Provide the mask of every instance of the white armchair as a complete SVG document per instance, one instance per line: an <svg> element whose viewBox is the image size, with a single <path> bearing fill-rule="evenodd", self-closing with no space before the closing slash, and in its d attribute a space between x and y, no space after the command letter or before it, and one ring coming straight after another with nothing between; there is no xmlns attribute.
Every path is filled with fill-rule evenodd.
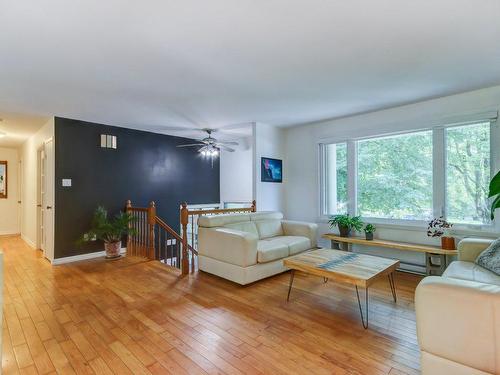
<svg viewBox="0 0 500 375"><path fill-rule="evenodd" d="M243 285L287 270L281 259L316 247L317 241L317 225L313 223L308 223L284 220L282 214L278 212L259 212L247 214L207 216L201 216L198 221L198 237L199 269L227 279Z"/></svg>
<svg viewBox="0 0 500 375"><path fill-rule="evenodd" d="M433 276L424 278L417 287L415 298L418 336L421 352L422 375L459 375L500 374L500 277L489 271L473 263L477 256L490 244L492 240L472 239L464 239L458 244L459 260L450 264L442 277Z"/></svg>

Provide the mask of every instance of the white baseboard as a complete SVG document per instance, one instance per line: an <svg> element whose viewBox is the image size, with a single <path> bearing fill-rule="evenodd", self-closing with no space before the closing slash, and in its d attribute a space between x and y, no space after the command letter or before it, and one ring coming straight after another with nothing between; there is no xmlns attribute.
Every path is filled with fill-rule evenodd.
<svg viewBox="0 0 500 375"><path fill-rule="evenodd" d="M85 260L102 257L106 255L105 251L100 251L96 252L90 253L60 258L57 258L51 261L52 265L58 265L75 262ZM122 254L126 253L126 248L121 248L120 254L121 253Z"/></svg>
<svg viewBox="0 0 500 375"><path fill-rule="evenodd" d="M23 234L21 234L21 239L22 239L31 247L35 249L36 249L36 243L29 238Z"/></svg>
<svg viewBox="0 0 500 375"><path fill-rule="evenodd" d="M18 236L21 234L18 232L4 231L0 231L0 236Z"/></svg>

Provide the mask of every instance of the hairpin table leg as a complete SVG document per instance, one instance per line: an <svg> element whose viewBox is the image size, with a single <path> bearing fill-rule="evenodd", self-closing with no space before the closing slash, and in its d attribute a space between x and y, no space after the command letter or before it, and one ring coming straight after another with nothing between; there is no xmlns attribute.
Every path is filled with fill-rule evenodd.
<svg viewBox="0 0 500 375"><path fill-rule="evenodd" d="M290 291L291 293L292 285L293 283L295 270L293 269L292 268L290 275L289 290L288 288L287 302L289 301Z"/></svg>
<svg viewBox="0 0 500 375"><path fill-rule="evenodd" d="M355 285L358 303L360 313L361 317L362 324L364 329L367 329L368 327L369 311L368 313L369 308L368 301L368 288L365 288L365 302L366 320L366 324L363 315L363 311L361 305L358 289L357 285Z"/></svg>
<svg viewBox="0 0 500 375"><path fill-rule="evenodd" d="M395 285L394 276L394 272L393 272L388 275L391 291L393 296L394 302L397 302L397 298Z"/></svg>

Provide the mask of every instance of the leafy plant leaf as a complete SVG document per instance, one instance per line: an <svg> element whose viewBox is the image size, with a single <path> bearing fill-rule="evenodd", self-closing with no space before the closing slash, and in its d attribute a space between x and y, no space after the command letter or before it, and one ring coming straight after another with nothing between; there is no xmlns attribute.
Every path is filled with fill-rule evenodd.
<svg viewBox="0 0 500 375"><path fill-rule="evenodd" d="M500 170L492 179L490 182L489 187L489 193L488 198L492 197L498 194L500 194Z"/></svg>
<svg viewBox="0 0 500 375"><path fill-rule="evenodd" d="M491 207L491 220L494 220L494 213L497 208L500 208L500 193L495 199L492 204Z"/></svg>

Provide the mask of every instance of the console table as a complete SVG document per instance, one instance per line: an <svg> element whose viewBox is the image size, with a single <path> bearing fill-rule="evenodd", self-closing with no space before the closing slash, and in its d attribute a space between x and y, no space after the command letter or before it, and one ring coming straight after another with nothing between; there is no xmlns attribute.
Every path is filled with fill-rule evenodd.
<svg viewBox="0 0 500 375"><path fill-rule="evenodd" d="M444 250L439 247L401 242L380 239L368 240L362 237L343 237L333 234L325 234L321 237L330 240L332 249L337 249L351 251L352 244L362 245L376 247L390 248L405 251L409 251L425 253L426 257L426 275L441 275L446 268L448 260L446 256L458 254L457 250ZM433 263L432 257L437 257L439 256L440 264Z"/></svg>

